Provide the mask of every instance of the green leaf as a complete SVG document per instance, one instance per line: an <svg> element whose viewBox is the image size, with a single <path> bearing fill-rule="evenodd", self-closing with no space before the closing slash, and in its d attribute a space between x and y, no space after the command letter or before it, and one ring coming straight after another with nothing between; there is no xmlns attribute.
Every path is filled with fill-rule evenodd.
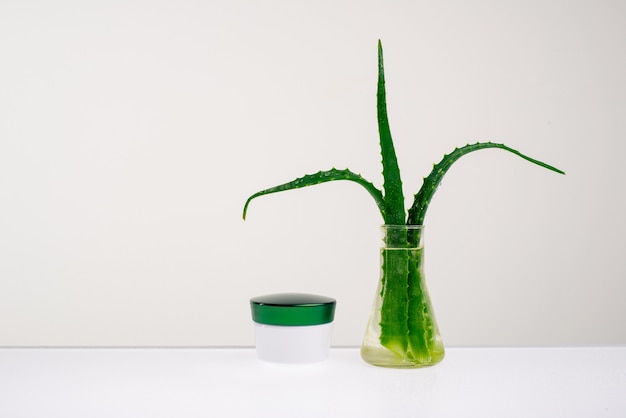
<svg viewBox="0 0 626 418"><path fill-rule="evenodd" d="M386 105L386 95L383 56L382 44L379 39L378 46L378 77L377 100L377 113L383 171L384 185L384 220L387 225L401 225L405 223L405 218L404 198L400 173L394 146L390 130Z"/></svg>
<svg viewBox="0 0 626 418"><path fill-rule="evenodd" d="M354 182L364 187L374 199L383 217L385 208L383 199L382 192L371 183L364 179L361 175L353 173L349 169L339 170L333 169L303 176L290 182L260 191L250 196L245 203L243 211L243 219L245 220L249 204L254 199L261 196L283 191L291 190L319 184L331 181L346 180Z"/></svg>
<svg viewBox="0 0 626 418"><path fill-rule="evenodd" d="M452 152L444 157L438 164L434 165L430 174L425 178L422 186L418 192L414 197L414 201L408 212L408 217L407 224L414 225L423 225L427 209L438 186L446 173L457 160L468 153L482 149L491 148L499 148L510 152L530 162L550 170L561 174L565 174L563 171L545 163L527 156L516 150L502 144L487 142L483 143L469 144L460 148L457 148Z"/></svg>

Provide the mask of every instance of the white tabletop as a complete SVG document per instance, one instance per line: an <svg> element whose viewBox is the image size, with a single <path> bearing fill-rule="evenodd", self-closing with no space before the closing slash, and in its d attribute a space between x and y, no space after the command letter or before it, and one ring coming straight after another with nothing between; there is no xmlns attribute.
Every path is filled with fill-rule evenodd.
<svg viewBox="0 0 626 418"><path fill-rule="evenodd" d="M626 347L597 347L593 348L449 348L442 363L430 368L406 370L373 367L361 361L357 348L333 348L328 361L308 366L278 365L259 362L252 348L39 348L0 348L0 417L240 417L410 417L626 417Z"/></svg>

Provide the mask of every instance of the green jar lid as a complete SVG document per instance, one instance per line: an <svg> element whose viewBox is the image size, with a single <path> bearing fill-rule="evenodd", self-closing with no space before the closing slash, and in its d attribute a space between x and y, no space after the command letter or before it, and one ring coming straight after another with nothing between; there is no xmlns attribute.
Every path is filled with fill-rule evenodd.
<svg viewBox="0 0 626 418"><path fill-rule="evenodd" d="M298 293L283 293L279 294L273 294L255 297L250 300L253 321L261 324L289 326L302 326L326 324L332 322L334 318L334 312L336 303L335 299L318 295Z"/></svg>

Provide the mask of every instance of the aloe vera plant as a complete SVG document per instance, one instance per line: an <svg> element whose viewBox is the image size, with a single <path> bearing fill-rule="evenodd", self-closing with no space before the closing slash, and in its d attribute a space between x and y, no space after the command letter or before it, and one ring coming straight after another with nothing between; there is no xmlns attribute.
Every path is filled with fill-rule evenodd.
<svg viewBox="0 0 626 418"><path fill-rule="evenodd" d="M397 357L400 363L416 366L432 364L443 357L443 351L435 361L437 348L433 337L434 319L429 310L429 300L424 303L421 261L421 249L412 254L408 249L419 248L421 229L409 230L400 228L387 233L385 237L387 247L395 249L407 248L408 251L387 251L383 253L381 297L380 318L380 343L392 357ZM377 116L382 164L383 184L382 189L348 169L342 170L334 169L305 175L292 181L254 193L244 202L243 217L245 221L250 202L254 199L268 194L311 186L332 181L347 180L361 185L373 198L382 216L384 224L388 226L413 225L423 225L428 207L443 177L454 163L463 156L474 151L491 148L502 149L537 165L561 174L565 173L550 165L527 156L503 144L488 142L480 142L463 146L445 155L424 180L409 209L405 212L403 187L387 115L385 82L382 43L378 41Z"/></svg>

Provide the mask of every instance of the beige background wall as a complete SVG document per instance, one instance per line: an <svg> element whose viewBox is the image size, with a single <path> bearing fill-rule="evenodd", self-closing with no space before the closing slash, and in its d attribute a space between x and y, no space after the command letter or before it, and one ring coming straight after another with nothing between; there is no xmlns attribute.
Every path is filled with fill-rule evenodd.
<svg viewBox="0 0 626 418"><path fill-rule="evenodd" d="M359 345L378 280L379 213L369 195L355 184L333 183L253 201L247 222L241 220L242 205L249 193L322 169L348 167L381 185L375 105L377 39L381 37L385 50L390 121L408 197L416 192L432 164L456 146L479 140L501 142L566 170L567 176L555 175L498 150L483 151L463 158L446 177L427 215L426 273L442 334L447 345L533 345L626 344L626 270L624 266L626 150L626 5L618 1L253 1L0 1L0 345L252 345L253 341L248 305L250 296L281 291L304 291L337 297L334 345Z"/></svg>

